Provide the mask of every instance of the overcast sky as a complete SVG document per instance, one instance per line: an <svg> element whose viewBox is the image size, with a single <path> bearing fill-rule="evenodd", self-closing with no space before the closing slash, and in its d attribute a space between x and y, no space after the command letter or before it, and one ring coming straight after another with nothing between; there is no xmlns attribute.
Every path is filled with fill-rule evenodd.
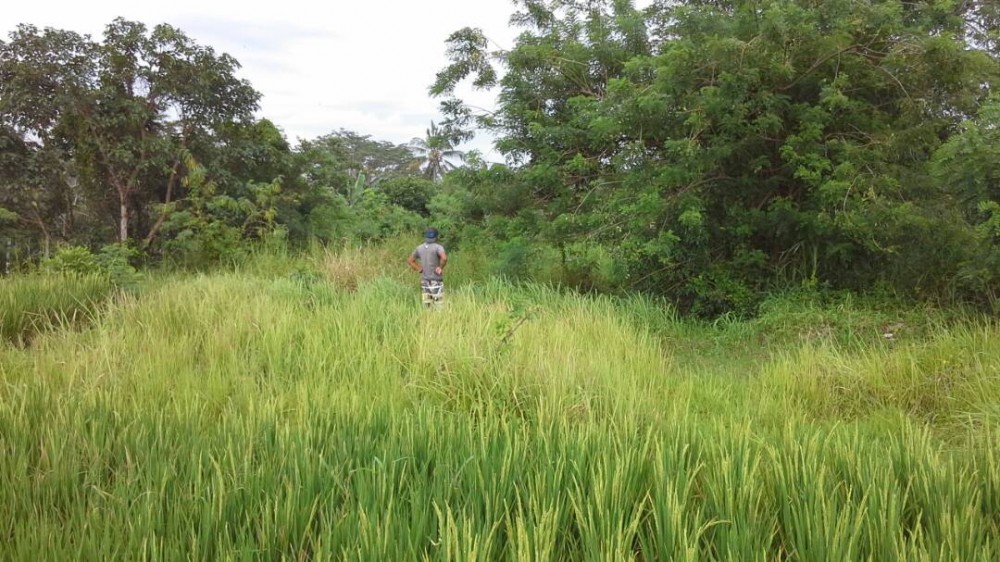
<svg viewBox="0 0 1000 562"><path fill-rule="evenodd" d="M141 0L9 0L0 12L0 30L4 40L19 23L70 30L100 39L105 26L118 16L152 25L169 22L200 44L231 54L243 65L239 74L263 94L259 114L278 125L292 144L343 128L399 144L424 135L432 119L439 121L438 102L426 93L437 71L446 66L445 39L452 32L466 26L479 27L501 48L509 48L516 33L507 26L513 7L510 0L328 0L282 0L256 3L204 0L145 1ZM458 92L472 104L492 107L492 96L467 90ZM463 148L480 148L491 161L500 159L488 150L490 139L479 138Z"/></svg>

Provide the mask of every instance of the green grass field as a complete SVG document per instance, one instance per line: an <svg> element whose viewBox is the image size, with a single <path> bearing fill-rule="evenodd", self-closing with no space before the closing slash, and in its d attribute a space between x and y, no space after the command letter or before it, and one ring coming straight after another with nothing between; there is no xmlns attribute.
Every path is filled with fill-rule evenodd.
<svg viewBox="0 0 1000 562"><path fill-rule="evenodd" d="M439 310L422 310L415 282L391 250L318 255L303 266L261 262L231 273L155 275L138 294L116 294L66 278L27 285L17 279L0 280L4 335L0 356L0 560L599 560L994 561L1000 556L1000 330L994 321L928 309L886 309L846 299L817 305L804 299L775 301L756 320L703 323L681 319L653 300L579 296L540 286L515 286L478 275L455 254L447 305ZM55 308L52 302L86 303L87 320L32 325L30 339L19 338L26 316Z"/></svg>

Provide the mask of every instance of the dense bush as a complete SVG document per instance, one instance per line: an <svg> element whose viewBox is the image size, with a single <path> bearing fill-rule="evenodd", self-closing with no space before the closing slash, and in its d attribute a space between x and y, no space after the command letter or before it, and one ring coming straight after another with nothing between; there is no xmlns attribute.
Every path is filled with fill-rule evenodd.
<svg viewBox="0 0 1000 562"><path fill-rule="evenodd" d="M42 260L41 267L44 271L62 274L99 277L105 279L114 287L130 290L137 288L142 276L132 264L140 255L139 251L127 244L112 244L104 246L96 255L83 246L69 246L58 249L53 256Z"/></svg>
<svg viewBox="0 0 1000 562"><path fill-rule="evenodd" d="M614 263L613 287L666 295L686 309L704 315L752 312L769 293L805 285L866 292L881 285L920 298L971 297L985 303L996 296L995 222L996 104L983 103L1000 78L997 53L966 43L967 31L990 25L993 12L966 3L894 2L836 2L714 2L658 3L639 11L629 2L535 2L514 21L523 30L512 49L493 52L479 30L464 28L448 38L452 64L440 72L433 87L455 127L473 122L492 131L511 168L497 166L455 176L453 192L430 206L454 225L474 223L520 256L555 248L571 264L573 247L602 248ZM452 96L458 83L467 77L480 87L497 87L500 103L497 111L479 116ZM583 259L585 272L601 268Z"/></svg>

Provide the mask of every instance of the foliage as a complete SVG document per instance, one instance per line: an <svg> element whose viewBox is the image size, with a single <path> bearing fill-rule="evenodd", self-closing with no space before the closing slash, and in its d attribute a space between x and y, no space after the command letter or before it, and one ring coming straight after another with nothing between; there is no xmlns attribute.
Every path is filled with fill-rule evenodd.
<svg viewBox="0 0 1000 562"><path fill-rule="evenodd" d="M413 168L414 156L408 147L374 139L351 131L341 130L310 141L301 141L294 157L297 173L285 190L300 194L296 196L301 203L299 212L307 213L299 222L303 231L325 242L336 242L350 239L373 240L418 228L419 216L427 213L426 207L433 193L433 185L419 176Z"/></svg>
<svg viewBox="0 0 1000 562"><path fill-rule="evenodd" d="M76 229L94 229L94 224L78 224L77 218L93 216L122 242L153 236L158 225L143 213L156 202L170 203L185 155L221 141L223 132L249 120L260 95L234 75L239 65L232 57L199 45L177 29L165 24L148 29L145 25L118 18L106 27L102 43L71 32L21 25L11 34L9 43L0 43L0 124L4 138L0 145L0 166L13 167L12 184L24 193L7 191L25 222L48 240L82 238ZM52 232L47 225L62 223L58 232Z"/></svg>
<svg viewBox="0 0 1000 562"><path fill-rule="evenodd" d="M966 34L972 46L989 51L995 56L1000 55L1000 4L990 0L966 0L955 4L962 8L962 15L966 24Z"/></svg>
<svg viewBox="0 0 1000 562"><path fill-rule="evenodd" d="M448 39L452 63L438 74L431 93L442 96L447 127L480 126L498 135L497 148L514 168L464 176L471 199L463 219L501 227L522 226L520 236L562 251L580 241L612 252L619 286L667 295L691 311L709 315L751 312L767 291L799 284L866 290L883 283L910 294L939 294L953 284L969 229L954 217L949 201L940 196L931 173L930 158L962 121L973 115L1000 74L996 57L988 49L966 49L967 17L979 8L966 4L922 2L657 2L641 12L626 1L554 2L524 0L513 20L523 31L510 51L489 51L480 31L465 28ZM497 87L500 107L494 113L477 115L452 96L457 83L467 77L480 87Z"/></svg>
<svg viewBox="0 0 1000 562"><path fill-rule="evenodd" d="M139 256L138 250L126 244L110 244L101 248L99 254L94 254L88 248L80 246L66 246L60 248L50 257L41 261L41 270L64 275L91 276L105 279L116 289L136 290L142 277L132 264Z"/></svg>
<svg viewBox="0 0 1000 562"><path fill-rule="evenodd" d="M965 244L961 266L960 283L975 293L988 296L995 308L1000 302L1000 164L1000 98L994 97L981 108L976 118L963 124L961 132L949 139L935 154L934 169L946 192L956 203L965 220L976 227L974 239Z"/></svg>
<svg viewBox="0 0 1000 562"><path fill-rule="evenodd" d="M413 138L410 144L410 148L416 156L418 169L422 170L424 177L432 181L440 181L446 173L456 168L452 160L462 161L464 157L463 153L455 149L454 145L458 139L455 135L444 129L440 129L432 122L426 133L425 138Z"/></svg>
<svg viewBox="0 0 1000 562"><path fill-rule="evenodd" d="M95 255L87 247L74 246L62 247L51 257L43 261L42 266L45 270L62 273L70 273L80 275L91 275L99 272L99 266Z"/></svg>
<svg viewBox="0 0 1000 562"><path fill-rule="evenodd" d="M365 189L355 209L356 213L352 230L353 236L363 241L376 241L399 234L418 231L425 221L420 215L390 202L389 198L381 191L373 189Z"/></svg>
<svg viewBox="0 0 1000 562"><path fill-rule="evenodd" d="M122 290L134 291L138 289L143 277L133 264L138 260L141 254L139 250L129 244L113 243L102 247L96 257L97 264L101 272L106 275L113 286Z"/></svg>
<svg viewBox="0 0 1000 562"><path fill-rule="evenodd" d="M999 77L996 3L973 1L870 2L805 0L653 2L640 11L629 0L518 0L512 23L522 31L509 50L495 50L480 29L462 28L447 40L451 63L438 74L430 92L442 99L443 121L432 122L424 137L402 146L343 129L291 147L275 123L253 117L260 95L236 75L240 63L192 40L175 27L115 19L99 41L68 31L19 26L0 47L0 228L17 255L71 245L93 248L124 240L150 256L198 267L241 260L270 232L292 247L379 240L435 223L449 233L449 247L467 247L499 271L589 291L644 292L667 297L684 311L706 316L752 315L770 293L797 287L823 290L886 291L937 301L963 299L988 308L998 303L996 101L988 101ZM475 126L492 132L507 165L487 165L475 154L459 169L455 146L470 137ZM475 88L496 89L500 107L481 114L454 96L459 82L469 79Z"/></svg>
<svg viewBox="0 0 1000 562"><path fill-rule="evenodd" d="M385 180L379 187L379 191L385 194L389 202L412 212L425 216L429 214L428 206L436 191L436 186L432 181L424 178L411 176L399 176Z"/></svg>
<svg viewBox="0 0 1000 562"><path fill-rule="evenodd" d="M238 198L219 192L217 184L207 177L205 168L190 158L186 164L188 174L183 182L188 194L182 201L170 204L162 211L165 218L162 229L169 237L163 244L163 252L171 262L189 267L202 267L218 263L231 263L245 256L249 248L243 241L261 239L276 228L276 204L282 189L278 180L267 184L247 183L243 196Z"/></svg>
<svg viewBox="0 0 1000 562"><path fill-rule="evenodd" d="M59 162L61 150L22 139L14 129L0 125L0 208L4 209L0 225L0 230L10 237L40 239L42 245L47 249L67 234L74 227L75 213L73 202L80 194L78 184L72 174L72 168Z"/></svg>
<svg viewBox="0 0 1000 562"><path fill-rule="evenodd" d="M373 186L388 178L408 173L414 157L406 146L372 139L370 135L362 135L352 131L341 130L310 140L301 140L298 149L301 161L299 165L309 182L316 185L323 185L345 196L357 177L364 176L366 185Z"/></svg>

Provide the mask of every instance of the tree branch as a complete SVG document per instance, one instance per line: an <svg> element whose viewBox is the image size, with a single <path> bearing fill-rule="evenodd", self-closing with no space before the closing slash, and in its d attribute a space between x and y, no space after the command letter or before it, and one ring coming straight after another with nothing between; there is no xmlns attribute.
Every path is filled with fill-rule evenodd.
<svg viewBox="0 0 1000 562"><path fill-rule="evenodd" d="M181 162L181 158L178 156L172 168L170 177L168 181L164 204L165 206L170 204L172 197L172 193L178 177L178 173ZM148 248L151 244L165 220L168 213L166 207L151 228L143 243L143 248Z"/></svg>

